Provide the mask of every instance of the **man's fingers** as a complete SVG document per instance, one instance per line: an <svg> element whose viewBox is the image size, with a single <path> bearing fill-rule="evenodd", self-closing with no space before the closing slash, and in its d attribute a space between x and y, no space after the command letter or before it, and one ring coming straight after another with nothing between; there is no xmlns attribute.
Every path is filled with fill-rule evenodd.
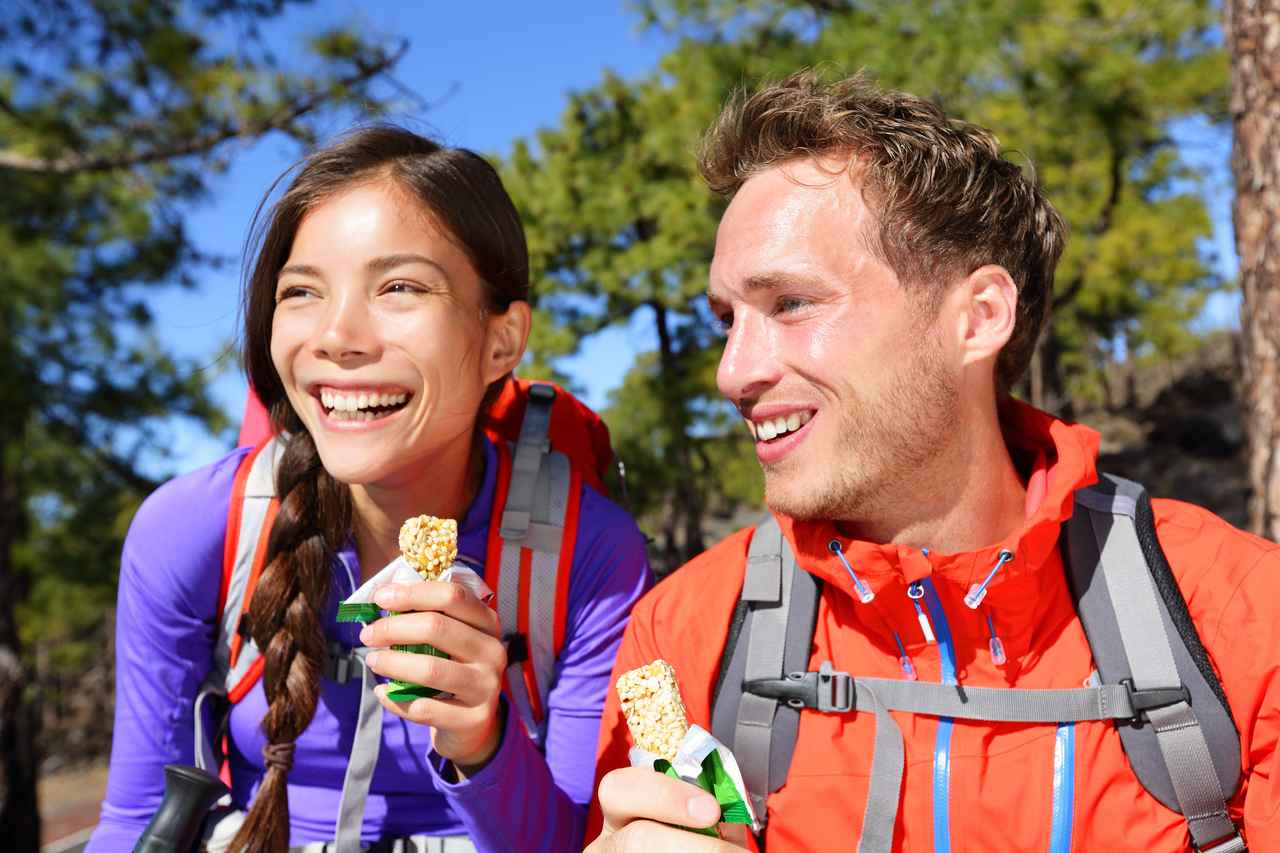
<svg viewBox="0 0 1280 853"><path fill-rule="evenodd" d="M708 827L718 822L720 815L719 805L713 796L691 784L654 772L651 768L637 767L615 770L606 775L600 784L599 795L606 832L617 832L633 821L646 819L668 824L698 828Z"/></svg>
<svg viewBox="0 0 1280 853"><path fill-rule="evenodd" d="M630 824L620 831L602 837L588 849L588 853L741 853L742 848L718 839L647 820L640 820Z"/></svg>

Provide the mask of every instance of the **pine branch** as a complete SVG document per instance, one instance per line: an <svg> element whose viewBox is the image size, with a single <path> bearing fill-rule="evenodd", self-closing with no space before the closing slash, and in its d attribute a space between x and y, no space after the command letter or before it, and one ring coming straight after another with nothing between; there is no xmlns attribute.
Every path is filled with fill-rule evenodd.
<svg viewBox="0 0 1280 853"><path fill-rule="evenodd" d="M261 121L231 124L176 145L112 156L98 156L79 154L67 154L55 159L35 157L12 151L0 151L0 170L62 175L109 171L171 160L191 155L205 153L232 139L256 137L268 131L285 129L298 119L321 106L329 99L327 93L319 92L301 100L289 108ZM407 51L409 43L403 42L397 51L371 64L361 66L357 73L338 79L337 84L343 87L355 86L365 82L393 67Z"/></svg>

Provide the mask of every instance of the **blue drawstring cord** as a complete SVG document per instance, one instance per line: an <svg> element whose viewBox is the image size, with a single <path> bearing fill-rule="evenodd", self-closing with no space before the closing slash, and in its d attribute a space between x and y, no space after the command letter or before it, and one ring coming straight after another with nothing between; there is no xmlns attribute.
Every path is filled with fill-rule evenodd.
<svg viewBox="0 0 1280 853"><path fill-rule="evenodd" d="M997 635L993 620L989 609L986 613L986 619L989 630L989 647L992 658L994 664L999 665L1005 664L1007 659L1003 644Z"/></svg>
<svg viewBox="0 0 1280 853"><path fill-rule="evenodd" d="M860 601L864 604L869 603L874 599L875 595L858 576L845 556L839 540L833 539L828 542L828 550L839 558L851 578Z"/></svg>
<svg viewBox="0 0 1280 853"><path fill-rule="evenodd" d="M913 664L907 652L899 634L895 631L891 631L893 637L900 653L900 664L903 672L907 679L913 681L917 680L917 674Z"/></svg>
<svg viewBox="0 0 1280 853"><path fill-rule="evenodd" d="M1003 548L999 553L997 561L983 581L971 587L964 599L964 603L971 609L976 609L985 597L987 587L997 573L1003 566L1014 558L1013 552Z"/></svg>

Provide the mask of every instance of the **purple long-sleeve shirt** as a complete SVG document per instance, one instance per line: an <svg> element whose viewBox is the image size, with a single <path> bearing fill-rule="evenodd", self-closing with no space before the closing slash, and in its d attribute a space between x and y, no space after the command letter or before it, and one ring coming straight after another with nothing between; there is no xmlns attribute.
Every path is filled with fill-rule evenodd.
<svg viewBox="0 0 1280 853"><path fill-rule="evenodd" d="M566 634L549 697L545 759L525 735L516 715L510 712L500 748L489 764L474 776L456 783L446 761L432 750L428 729L384 711L381 749L364 812L363 838L468 834L480 851L580 850L586 807L592 792L598 727L611 668L629 611L651 582L642 536L626 512L584 485L569 589ZM130 851L161 801L165 763L194 764L193 702L211 666L228 506L236 467L247 451L242 449L211 465L168 482L146 500L133 521L123 549L118 599L115 727L107 794L89 851ZM292 845L333 839L341 789L359 706L360 681L341 684L324 680L313 721L298 740L288 786ZM246 809L264 775L262 719L267 706L260 681L230 713L232 796L238 806ZM459 527L459 552L477 566L484 563L497 469L495 448L485 441L485 480ZM335 622L336 602L351 593L361 578L355 549L347 547L333 564L333 599L324 623L327 636L354 647L360 625Z"/></svg>

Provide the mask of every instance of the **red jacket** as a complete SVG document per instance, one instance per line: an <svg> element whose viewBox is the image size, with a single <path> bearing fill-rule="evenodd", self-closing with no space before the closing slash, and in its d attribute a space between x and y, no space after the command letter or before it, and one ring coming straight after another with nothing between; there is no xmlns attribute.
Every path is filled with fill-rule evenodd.
<svg viewBox="0 0 1280 853"><path fill-rule="evenodd" d="M845 553L877 596L871 604L859 603L846 570L825 547L835 533L833 524L778 518L801 566L823 580L810 669L826 660L855 676L903 678L894 632L902 639L921 681L941 681L940 645L926 643L906 587L927 576L936 587L954 644L959 682L979 687L1078 688L1093 670L1089 647L1071 601L1057 545L1060 525L1071 513L1073 491L1096 481L1097 434L1016 403L1005 414L1005 434L1016 464L1028 475L1029 511L1025 526L1007 539L971 553L947 554L855 541ZM1054 725L954 721L950 732L949 827L951 851L1141 850L1150 853L1190 850L1184 819L1149 795L1130 769L1112 722L1075 723L1066 763L1072 796L1061 819L1070 829L1069 843L1052 845L1055 747L1064 748ZM1280 850L1280 546L1235 529L1202 508L1175 501L1154 500L1157 535L1218 674L1240 731L1243 774L1229 807L1253 851ZM734 534L659 584L633 610L613 676L659 657L676 669L691 721L710 730L710 700L730 619L740 591L751 529ZM840 715L804 711L788 780L768 801L767 845L771 851L854 850L860 834L872 753L873 721L870 714ZM939 718L894 712L906 742L906 761L894 849L935 851L935 764ZM598 775L626 765L630 739L612 690L602 720ZM982 607L971 611L962 600L972 584L982 580L1004 547L1017 555L993 579ZM1004 645L1008 663L996 666L989 651L988 613ZM587 838L597 835L601 817L596 804Z"/></svg>

